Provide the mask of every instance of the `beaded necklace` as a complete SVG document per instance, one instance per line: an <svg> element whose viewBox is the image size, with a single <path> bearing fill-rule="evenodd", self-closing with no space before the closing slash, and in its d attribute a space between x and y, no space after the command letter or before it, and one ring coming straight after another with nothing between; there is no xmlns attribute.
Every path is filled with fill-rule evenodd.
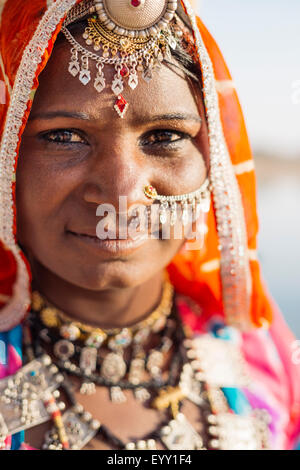
<svg viewBox="0 0 300 470"><path fill-rule="evenodd" d="M173 303L173 287L166 272L161 300L157 308L146 318L131 326L125 328L103 329L97 328L75 321L53 306L37 291L33 292L32 308L34 313L31 323L31 329L35 329L34 336L44 342L53 345L53 353L61 370L82 378L81 394L95 394L95 385L104 385L110 388L111 401L120 402L125 401L125 395L121 392L125 387L134 390L135 397L143 400L149 398L143 379L147 369L150 374L151 378L148 388L158 387L166 384L161 378L161 369L164 355L172 348L171 331L175 324L167 319L171 315ZM150 334L160 334L160 343L146 355L143 347L149 338ZM171 365L171 370L176 360L176 353ZM124 354L128 356L127 361Z"/></svg>
<svg viewBox="0 0 300 470"><path fill-rule="evenodd" d="M52 418L54 428L46 434L43 449L82 449L92 439L96 437L104 441L114 449L141 449L149 450L156 449L158 444L170 450L231 449L261 449L268 448L268 416L261 410L253 410L244 416L233 413L228 404L225 390L229 385L241 386L245 385L246 379L240 354L233 344L220 338L205 334L195 337L189 337L182 324L175 306L169 319L175 322L175 328L171 328L168 333L174 345L168 382L144 383L143 385L151 395L151 404L155 409L164 411L165 418L156 429L136 441L124 442L107 427L97 421L77 403L66 376L62 376L59 362L53 364L49 356L44 356L42 342L34 329L30 331L34 342L29 342L30 334L24 335L24 339L27 344L26 354L28 358L32 354L36 357L13 376L0 382L0 415L3 419L0 423L0 437L37 425ZM203 417L204 431L199 435L181 411L183 400L188 400L197 405ZM57 402L60 387L64 391L70 406L63 414L65 402ZM19 410L19 415L14 422L10 421L8 409L10 405ZM125 382L120 385L125 389L133 389L135 384ZM220 372L220 367L225 370L225 375ZM220 364L216 364L216 359L222 360ZM68 374L74 374L69 369Z"/></svg>

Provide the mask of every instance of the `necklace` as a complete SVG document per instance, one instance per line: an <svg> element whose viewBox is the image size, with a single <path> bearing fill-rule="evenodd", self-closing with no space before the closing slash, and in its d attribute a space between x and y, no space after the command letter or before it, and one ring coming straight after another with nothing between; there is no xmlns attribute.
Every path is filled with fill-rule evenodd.
<svg viewBox="0 0 300 470"><path fill-rule="evenodd" d="M44 449L81 449L92 439L96 437L107 442L111 448L117 449L140 450L156 449L158 444L170 450L231 449L264 449L269 447L268 414L263 410L252 410L243 416L232 412L224 393L224 387L245 387L248 383L241 354L235 344L208 334L192 337L185 330L175 307L170 318L175 323L168 333L174 345L173 360L176 366L171 374L172 380L157 387L146 389L151 392L150 405L165 416L155 430L135 441L124 442L107 427L97 421L77 403L66 376L62 376L59 363L53 364L49 356L39 355L25 366L13 376L0 380L0 415L3 419L0 423L0 436L5 436L52 419L54 428L45 435ZM189 422L182 411L182 405L185 399L197 405L203 420L203 431L200 435ZM33 329L31 348L34 355L43 353L43 348ZM66 403L56 401L59 397L59 389L63 389L70 407L63 413ZM121 386L130 388L129 381ZM12 419L11 409L14 409L14 419ZM24 335L29 346L28 335Z"/></svg>
<svg viewBox="0 0 300 470"><path fill-rule="evenodd" d="M161 327L164 326L164 321L170 313L173 293L173 287L169 280L167 270L163 275L165 276L161 300L157 308L149 315L144 319L129 327L123 328L118 328L106 329L96 328L78 321L75 321L63 312L52 305L42 294L37 291L32 292L32 310L40 315L41 319L45 325L50 328L56 328L63 327L60 332L63 338L77 340L80 336L84 338L91 333L95 334L98 333L101 337L101 344L110 336L115 336L125 331L131 336L140 331L150 328L154 331L160 331Z"/></svg>
<svg viewBox="0 0 300 470"><path fill-rule="evenodd" d="M31 324L35 326L35 337L53 346L53 354L58 359L57 363L60 369L82 378L81 394L95 394L96 384L110 387L110 395L113 402L125 402L125 396L121 389L128 388L133 390L137 399L144 401L150 397L146 389L160 386L165 383L161 378L161 368L165 354L169 351L173 343L171 336L172 322L168 321L173 306L173 287L169 280L166 272L160 304L148 317L126 328L101 329L92 327L72 319L52 305L37 291L33 292L32 307L34 314ZM148 340L150 333L161 333L161 340L159 345L146 354L144 350L144 345ZM151 380L145 383L143 379L147 370L150 374ZM170 368L176 367L176 354ZM123 379L127 374L127 380Z"/></svg>

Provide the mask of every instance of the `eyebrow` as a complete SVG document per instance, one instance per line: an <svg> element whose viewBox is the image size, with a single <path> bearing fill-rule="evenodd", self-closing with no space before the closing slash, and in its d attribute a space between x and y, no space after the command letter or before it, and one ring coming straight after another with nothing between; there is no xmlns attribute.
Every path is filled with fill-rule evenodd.
<svg viewBox="0 0 300 470"><path fill-rule="evenodd" d="M90 116L86 113L80 112L71 112L65 111L61 110L63 111L54 111L39 113L33 114L35 115L30 115L28 120L31 121L38 119L47 120L49 120L61 117L65 118L69 118L81 120L91 120Z"/></svg>
<svg viewBox="0 0 300 470"><path fill-rule="evenodd" d="M49 120L57 118L68 118L87 121L94 120L89 114L82 112L72 112L66 111L60 110L62 111L54 111L39 113L29 116L29 121L33 121L37 119L45 120ZM201 124L202 120L198 115L190 113L169 113L165 114L157 115L139 119L139 123L151 122L164 121L194 121Z"/></svg>
<svg viewBox="0 0 300 470"><path fill-rule="evenodd" d="M166 114L150 116L148 120L149 122L174 120L185 121L194 121L198 123L201 123L202 121L201 117L198 115L190 113L170 113ZM143 119L141 119L140 122L143 122Z"/></svg>

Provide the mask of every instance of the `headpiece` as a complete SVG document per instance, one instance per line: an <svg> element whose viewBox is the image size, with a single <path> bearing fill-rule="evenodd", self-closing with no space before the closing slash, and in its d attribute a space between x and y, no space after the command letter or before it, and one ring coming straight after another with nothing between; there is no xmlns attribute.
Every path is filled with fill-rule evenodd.
<svg viewBox="0 0 300 470"><path fill-rule="evenodd" d="M115 69L115 74L111 86L113 93L117 96L114 106L120 117L124 117L128 104L122 94L126 78L130 89L136 89L139 80L138 76L139 72L147 83L152 79L154 69L159 66L164 59L170 55L170 48L175 49L177 44L175 30L171 28L170 22L174 17L177 6L177 0L121 0L115 1L99 0L85 4L80 4L73 8L62 27L62 31L72 46L69 71L74 77L78 76L81 83L86 86L91 80L91 73L89 69L89 60L96 61L97 74L94 80L94 87L100 94L106 86L106 80L104 70L106 65L112 65ZM84 32L83 37L89 49L87 49L78 43L67 27L71 23L87 15L85 14L94 14L88 18L88 24ZM81 66L79 59L81 54Z"/></svg>

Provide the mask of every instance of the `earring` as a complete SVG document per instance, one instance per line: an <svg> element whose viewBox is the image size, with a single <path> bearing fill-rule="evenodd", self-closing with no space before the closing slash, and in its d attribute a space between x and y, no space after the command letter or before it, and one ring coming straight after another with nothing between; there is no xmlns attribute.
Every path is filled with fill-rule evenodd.
<svg viewBox="0 0 300 470"><path fill-rule="evenodd" d="M170 212L170 224L171 226L175 225L178 215L178 209L181 210L181 221L184 226L188 224L190 212L192 213L191 221L195 221L200 217L201 212L205 213L209 212L210 206L210 198L209 179L206 179L199 189L193 192L180 195L175 195L167 196L158 194L156 189L151 185L145 186L144 193L148 198L160 201L159 215L160 223L165 224L168 218L168 212Z"/></svg>

